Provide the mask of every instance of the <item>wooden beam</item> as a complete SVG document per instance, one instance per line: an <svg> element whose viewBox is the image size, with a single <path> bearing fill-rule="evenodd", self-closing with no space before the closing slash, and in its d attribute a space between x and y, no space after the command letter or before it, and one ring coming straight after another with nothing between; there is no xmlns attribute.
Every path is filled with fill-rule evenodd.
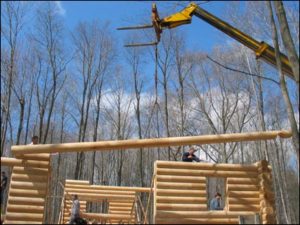
<svg viewBox="0 0 300 225"><path fill-rule="evenodd" d="M117 214L109 214L93 213L83 213L80 215L84 218L95 219L111 219L126 220L130 220L133 218L129 215Z"/></svg>
<svg viewBox="0 0 300 225"><path fill-rule="evenodd" d="M14 155L38 153L74 152L96 151L107 150L116 150L135 149L155 147L180 146L186 145L197 144L211 144L232 142L251 141L274 139L278 137L285 138L289 138L293 135L291 131L282 130L280 131L254 132L246 133L221 134L219 135L204 135L200 136L180 137L160 138L146 139L137 139L127 140L109 141L91 142L73 143L57 144L23 145L12 146L12 151Z"/></svg>
<svg viewBox="0 0 300 225"><path fill-rule="evenodd" d="M93 185L71 184L67 183L66 185L65 183L65 188L77 188L89 190L103 190L120 191L138 192L147 192L147 193L151 192L151 189L146 187L135 187L117 186L109 186L97 185Z"/></svg>
<svg viewBox="0 0 300 225"><path fill-rule="evenodd" d="M158 169L163 168L172 168L198 170L209 170L236 171L248 171L257 172L257 166L254 164L245 165L239 164L225 164L219 163L221 164L207 163L191 163L187 162L169 161L157 161L157 167Z"/></svg>
<svg viewBox="0 0 300 225"><path fill-rule="evenodd" d="M164 169L158 168L157 171L157 175L165 175L192 176L202 176L207 177L205 176L222 177L239 177L244 178L253 177L257 177L257 172L247 171L223 171L203 170L199 170L179 169Z"/></svg>
<svg viewBox="0 0 300 225"><path fill-rule="evenodd" d="M12 167L14 166L31 167L44 168L48 168L49 166L49 162L46 161L42 162L44 161L27 160L12 158L5 157L1 157L1 166L8 166Z"/></svg>

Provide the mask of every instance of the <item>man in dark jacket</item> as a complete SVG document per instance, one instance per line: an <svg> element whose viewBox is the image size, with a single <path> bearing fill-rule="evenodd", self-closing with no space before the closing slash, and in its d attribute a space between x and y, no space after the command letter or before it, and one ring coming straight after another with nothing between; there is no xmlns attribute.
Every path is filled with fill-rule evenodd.
<svg viewBox="0 0 300 225"><path fill-rule="evenodd" d="M4 200L4 193L6 189L7 185L8 178L7 177L5 172L3 170L1 173L1 205L3 204Z"/></svg>
<svg viewBox="0 0 300 225"><path fill-rule="evenodd" d="M192 161L200 162L204 160L200 160L196 155L193 154L197 151L195 148L191 147L188 152L183 153L182 160L182 161L187 162L194 162Z"/></svg>

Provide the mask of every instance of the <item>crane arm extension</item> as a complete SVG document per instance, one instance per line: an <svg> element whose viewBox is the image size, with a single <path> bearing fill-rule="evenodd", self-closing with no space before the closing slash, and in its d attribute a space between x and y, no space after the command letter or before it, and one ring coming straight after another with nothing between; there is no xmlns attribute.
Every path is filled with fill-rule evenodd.
<svg viewBox="0 0 300 225"><path fill-rule="evenodd" d="M254 39L253 38L237 29L201 8L194 3L192 3L180 12L164 18L160 22L161 28L166 27L170 29L182 25L191 23L191 17L194 15L210 24L228 35L241 43L249 48L255 52L256 56L261 58L272 66L276 67L277 63L276 62L275 51L273 47L264 42L259 42ZM295 79L291 68L290 63L286 55L280 53L280 56L283 72L291 78Z"/></svg>

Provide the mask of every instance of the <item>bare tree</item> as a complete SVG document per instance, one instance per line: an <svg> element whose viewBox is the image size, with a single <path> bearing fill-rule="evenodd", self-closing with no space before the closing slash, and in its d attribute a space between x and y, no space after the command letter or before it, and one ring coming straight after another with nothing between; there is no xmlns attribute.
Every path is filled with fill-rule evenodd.
<svg viewBox="0 0 300 225"><path fill-rule="evenodd" d="M299 132L297 127L297 123L295 119L294 111L290 100L286 84L284 75L283 75L281 62L280 62L278 37L277 33L277 29L274 20L273 12L270 3L267 3L268 5L270 15L270 19L272 28L272 35L275 52L276 60L279 73L280 81L280 85L282 93L286 106L289 122L290 120L290 125L292 129L293 135L292 140L293 138L293 143L295 152L297 155L298 161L299 163Z"/></svg>
<svg viewBox="0 0 300 225"><path fill-rule="evenodd" d="M42 143L46 143L50 126L52 115L54 108L55 102L64 84L66 77L65 73L68 62L67 56L64 52L63 38L63 23L58 15L53 3L48 3L37 9L37 24L35 33L31 38L36 42L37 48L36 46L41 61L45 64L44 75L46 77L43 89L43 96L38 96L39 100L40 114L40 138ZM38 87L37 94L40 95L40 91ZM44 124L44 116L46 120ZM42 53L46 52L46 54Z"/></svg>
<svg viewBox="0 0 300 225"><path fill-rule="evenodd" d="M98 80L103 76L111 62L112 58L114 55L112 41L111 37L108 31L108 24L100 25L97 21L92 23L80 23L77 27L75 33L73 34L73 38L76 51L76 58L78 61L80 67L79 72L83 79L83 86L82 99L80 105L80 118L78 140L79 142L85 141L91 103L94 91L96 87ZM77 178L81 177L82 165L83 160L84 161L84 152L78 153L76 170L75 171L75 177Z"/></svg>
<svg viewBox="0 0 300 225"><path fill-rule="evenodd" d="M281 37L286 50L287 51L287 55L289 59L292 69L298 88L299 90L299 58L297 54L295 46L292 38L287 19L286 14L282 1L274 1L274 4L280 28L281 33ZM299 146L299 139L298 141L298 148Z"/></svg>
<svg viewBox="0 0 300 225"><path fill-rule="evenodd" d="M24 18L26 14L26 9L21 2L12 2L9 1L1 3L1 39L3 42L1 40L1 55L5 57L4 59L1 59L1 97L3 93L6 98L1 98L1 102L3 105L1 111L1 155L2 155L6 140L7 128L8 128L10 115L12 93L13 89L13 83L16 78L16 64L18 60L18 50L19 40L24 24Z"/></svg>

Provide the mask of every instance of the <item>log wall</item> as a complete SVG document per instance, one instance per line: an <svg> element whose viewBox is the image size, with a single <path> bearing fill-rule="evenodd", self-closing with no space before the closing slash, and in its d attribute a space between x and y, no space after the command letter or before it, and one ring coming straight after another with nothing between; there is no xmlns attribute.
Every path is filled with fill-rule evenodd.
<svg viewBox="0 0 300 225"><path fill-rule="evenodd" d="M10 183L4 224L43 224L44 221L45 201L47 195L50 170L50 154L42 154L40 157L36 155L32 157L28 156L27 157L18 159L1 157L1 166L9 166L13 167L10 179Z"/></svg>

